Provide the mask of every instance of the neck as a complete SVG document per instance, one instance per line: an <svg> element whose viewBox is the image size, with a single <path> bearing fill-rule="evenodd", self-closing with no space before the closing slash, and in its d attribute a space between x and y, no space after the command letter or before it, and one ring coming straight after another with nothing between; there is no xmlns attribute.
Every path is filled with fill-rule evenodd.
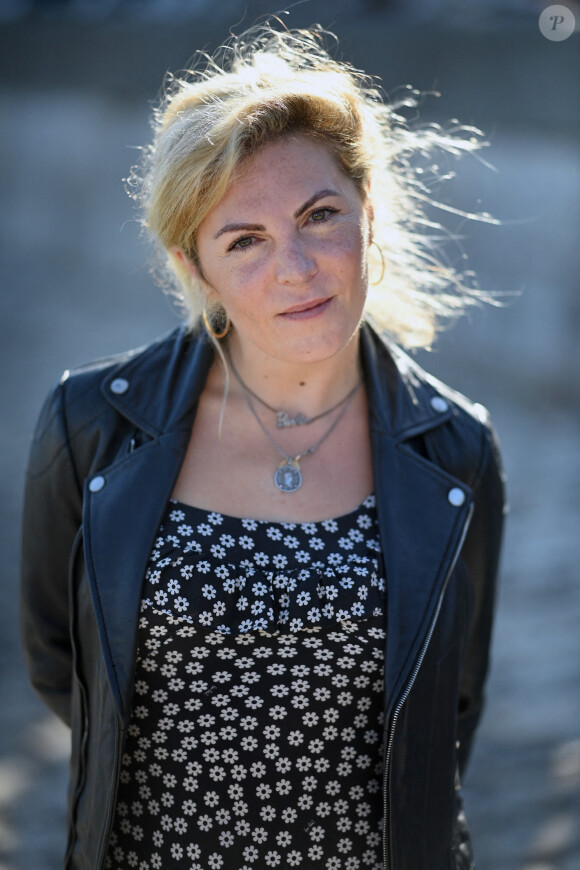
<svg viewBox="0 0 580 870"><path fill-rule="evenodd" d="M309 416L317 414L339 401L356 385L360 378L358 331L342 350L328 359L310 363L284 361L265 354L256 348L247 349L234 332L228 342L227 352L244 384L264 402L276 409L284 409L292 413L300 412ZM242 389L233 377L231 385L232 389Z"/></svg>

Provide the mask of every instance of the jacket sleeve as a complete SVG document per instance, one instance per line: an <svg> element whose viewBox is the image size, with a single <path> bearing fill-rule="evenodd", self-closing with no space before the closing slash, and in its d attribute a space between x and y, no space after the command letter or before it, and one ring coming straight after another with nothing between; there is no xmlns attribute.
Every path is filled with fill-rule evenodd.
<svg viewBox="0 0 580 870"><path fill-rule="evenodd" d="M33 686L43 700L65 723L70 724L70 707L72 664L72 648L69 624L69 565L82 518L82 488L75 469L70 449L64 403L65 384L61 383L45 401L33 438L27 470L22 523L21 580L21 630L27 668Z"/></svg>
<svg viewBox="0 0 580 870"><path fill-rule="evenodd" d="M505 509L505 497L504 480L498 442L493 430L489 424L484 431L484 445L481 468L474 494L475 501L473 516L463 549L462 555L471 581L474 608L467 643L460 685L458 720L458 753L459 771L462 776L469 758L473 737L482 712L484 699L484 686L488 670L491 638L496 595L497 575Z"/></svg>

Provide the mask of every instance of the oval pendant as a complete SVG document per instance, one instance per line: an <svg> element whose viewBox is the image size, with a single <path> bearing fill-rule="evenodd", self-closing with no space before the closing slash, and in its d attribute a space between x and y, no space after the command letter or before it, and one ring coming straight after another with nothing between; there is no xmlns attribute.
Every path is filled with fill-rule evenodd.
<svg viewBox="0 0 580 870"><path fill-rule="evenodd" d="M293 492L299 489L302 484L302 476L299 465L297 460L293 460L282 462L277 469L274 476L274 481L277 488L283 492Z"/></svg>

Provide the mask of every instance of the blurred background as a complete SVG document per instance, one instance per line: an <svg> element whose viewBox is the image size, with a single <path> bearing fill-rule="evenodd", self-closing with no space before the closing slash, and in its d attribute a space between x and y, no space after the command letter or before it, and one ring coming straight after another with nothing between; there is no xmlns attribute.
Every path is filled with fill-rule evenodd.
<svg viewBox="0 0 580 870"><path fill-rule="evenodd" d="M405 84L442 95L423 99L419 120L445 123L454 118L484 129L491 145L481 154L441 168L457 170L457 177L434 192L449 207L492 214L501 223L493 225L442 214L449 231L462 238L446 255L476 272L482 289L503 295L503 307L484 307L446 332L432 352L418 354L421 364L491 410L504 450L510 501L487 709L466 783L468 807L479 870L578 870L580 863L580 314L578 229L580 225L580 7L566 3L566 16L575 15L576 32L564 40L555 20L542 34L538 19L549 3L515 0L307 0L294 6L285 20L293 27L319 22L339 35L341 56L380 78L393 98ZM0 0L0 275L0 393L3 410L0 431L0 584L0 870L55 870L63 864L68 733L44 710L27 686L20 656L17 625L18 528L24 468L30 435L42 399L65 368L146 342L178 322L178 315L151 279L132 204L121 183L149 137L148 116L166 70L182 70L197 48L214 49L233 27L238 32L276 7L251 0Z"/></svg>

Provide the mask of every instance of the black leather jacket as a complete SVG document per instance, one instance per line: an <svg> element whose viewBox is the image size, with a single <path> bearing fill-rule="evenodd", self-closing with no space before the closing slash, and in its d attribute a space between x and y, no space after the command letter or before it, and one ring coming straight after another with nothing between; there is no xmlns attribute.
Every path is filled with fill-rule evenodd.
<svg viewBox="0 0 580 870"><path fill-rule="evenodd" d="M215 352L207 339L180 328L149 347L65 374L42 411L31 450L23 523L22 629L31 681L44 700L73 729L66 870L101 870L114 808L125 729L130 717L141 585L152 544L186 450L198 399ZM427 376L414 362L362 325L361 350L369 400L374 479L388 590L385 689L384 855L388 870L448 870L473 866L460 804L458 786L482 707L482 690L486 675L504 500L498 453L485 411Z"/></svg>

